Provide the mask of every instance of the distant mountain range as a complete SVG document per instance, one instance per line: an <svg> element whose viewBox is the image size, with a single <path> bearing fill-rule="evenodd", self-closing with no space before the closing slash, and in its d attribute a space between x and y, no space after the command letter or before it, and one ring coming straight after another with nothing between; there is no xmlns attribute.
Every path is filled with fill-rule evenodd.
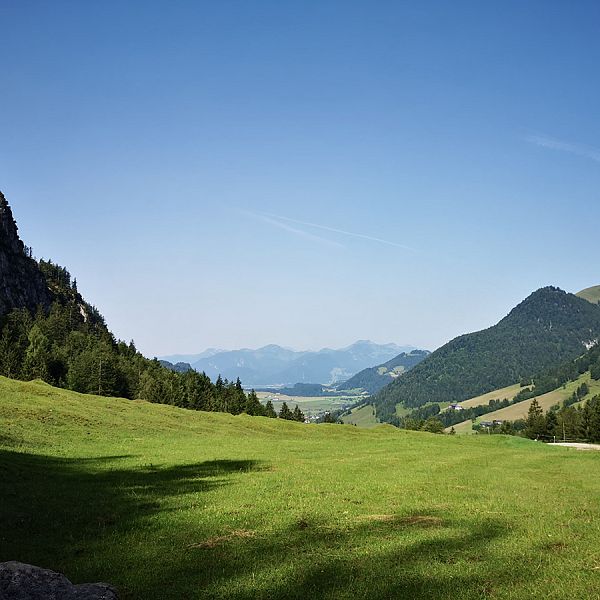
<svg viewBox="0 0 600 600"><path fill-rule="evenodd" d="M431 352L424 350L414 350L408 353L403 352L390 360L380 365L364 369L346 381L336 386L338 391L344 391L356 389L360 389L370 394L374 394L418 364L428 356Z"/></svg>
<svg viewBox="0 0 600 600"><path fill-rule="evenodd" d="M339 349L324 348L318 351L296 351L276 345L269 345L256 349L245 349L225 351L208 350L198 355L179 355L160 357L171 363L188 363L199 372L204 372L214 380L219 375L230 380L240 378L246 387L285 385L291 385L297 383L315 383L330 385L346 380L363 369L388 361L401 353L415 350L414 346L399 346L395 344L379 344L366 340L361 340L349 346Z"/></svg>
<svg viewBox="0 0 600 600"><path fill-rule="evenodd" d="M179 363L186 364L191 364L196 362L202 359L211 357L219 353L226 352L224 349L208 348L204 352L196 354L178 354L161 357L160 359L175 365Z"/></svg>
<svg viewBox="0 0 600 600"><path fill-rule="evenodd" d="M460 336L441 347L407 373L379 391L372 399L381 420L393 421L398 403L406 407L418 407L430 402L458 402L532 377L567 360L575 359L600 338L600 306L554 287L545 287L534 292L497 324L485 330Z"/></svg>

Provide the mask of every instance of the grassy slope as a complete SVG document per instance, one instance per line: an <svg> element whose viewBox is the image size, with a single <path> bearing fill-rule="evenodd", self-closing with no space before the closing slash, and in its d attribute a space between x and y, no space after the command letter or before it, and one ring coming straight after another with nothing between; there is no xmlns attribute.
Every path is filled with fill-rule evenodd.
<svg viewBox="0 0 600 600"><path fill-rule="evenodd" d="M590 389L589 394L581 400L584 402L596 395L600 393L600 381L591 380L589 372L582 375L575 381L567 383L565 387L544 394L537 397L538 402L545 412L552 406L556 404L560 404L575 392L578 386L585 382L587 383ZM481 416L477 421L510 420L525 419L533 398L498 410ZM471 428L472 422L469 420L454 426L457 433L467 433ZM492 392L492 397L502 398L511 396L494 396ZM498 394L503 390L498 390Z"/></svg>
<svg viewBox="0 0 600 600"><path fill-rule="evenodd" d="M512 400L523 388L518 384L514 384L470 399L459 403L465 408L469 408L481 405L488 405L490 400L495 399L503 400L505 399Z"/></svg>
<svg viewBox="0 0 600 600"><path fill-rule="evenodd" d="M357 427L369 428L377 426L378 422L376 418L374 409L372 405L365 405L352 410L351 414L343 417L344 423L359 426Z"/></svg>
<svg viewBox="0 0 600 600"><path fill-rule="evenodd" d="M595 598L600 596L600 478L591 475L600 469L600 454L550 447L516 438L443 436L396 430L386 425L369 430L339 425L315 426L243 416L190 412L166 406L72 394L38 383L20 383L0 378L0 560L16 559L64 571L75 582L105 580L120 586L123 598L165 599L196 598L406 598L467 599L494 598Z"/></svg>
<svg viewBox="0 0 600 600"><path fill-rule="evenodd" d="M600 304L600 285L584 289L576 294L578 296L585 299L594 304Z"/></svg>

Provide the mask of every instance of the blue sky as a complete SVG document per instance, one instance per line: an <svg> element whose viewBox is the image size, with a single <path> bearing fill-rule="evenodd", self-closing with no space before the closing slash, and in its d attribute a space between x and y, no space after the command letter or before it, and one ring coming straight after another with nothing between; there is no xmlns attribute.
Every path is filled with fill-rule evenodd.
<svg viewBox="0 0 600 600"><path fill-rule="evenodd" d="M0 188L12 204L23 237L36 254L69 266L86 298L100 308L117 337L134 340L147 355L196 352L208 346L229 348L277 343L302 349L344 345L360 338L435 348L456 335L492 325L535 288L552 283L572 292L600 282L598 240L600 217L600 5L596 2L242 2L103 2L3 0L0 4L0 134Z"/></svg>

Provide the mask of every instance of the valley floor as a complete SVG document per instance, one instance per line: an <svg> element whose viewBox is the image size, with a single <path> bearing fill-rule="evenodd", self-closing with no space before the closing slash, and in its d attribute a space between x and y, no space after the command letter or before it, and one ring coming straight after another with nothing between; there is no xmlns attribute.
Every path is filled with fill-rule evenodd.
<svg viewBox="0 0 600 600"><path fill-rule="evenodd" d="M346 425L308 425L256 417L194 412L143 402L85 396L55 389L41 382L23 383L0 378L0 560L20 560L63 572L74 582L107 581L117 586L125 599L263 598L434 599L600 598L600 455L502 436L441 436L380 426L368 430Z"/></svg>

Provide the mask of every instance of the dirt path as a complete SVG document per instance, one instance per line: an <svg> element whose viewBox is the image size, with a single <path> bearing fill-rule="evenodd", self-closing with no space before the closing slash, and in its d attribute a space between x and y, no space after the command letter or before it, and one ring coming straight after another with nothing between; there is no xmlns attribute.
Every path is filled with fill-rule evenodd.
<svg viewBox="0 0 600 600"><path fill-rule="evenodd" d="M559 442L555 443L551 443L548 445L552 445L575 448L581 450L593 450L600 451L600 444L578 443Z"/></svg>

